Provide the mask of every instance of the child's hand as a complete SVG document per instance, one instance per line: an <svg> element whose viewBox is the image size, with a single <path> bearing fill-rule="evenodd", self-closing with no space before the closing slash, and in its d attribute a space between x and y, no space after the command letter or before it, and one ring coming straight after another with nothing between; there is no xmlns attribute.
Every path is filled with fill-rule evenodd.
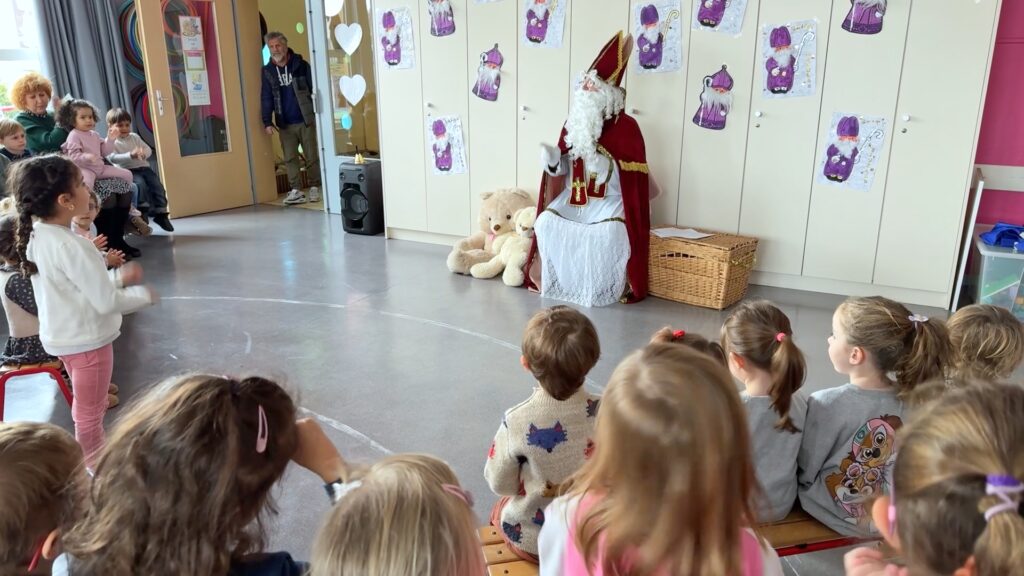
<svg viewBox="0 0 1024 576"><path fill-rule="evenodd" d="M315 473L326 483L334 482L346 475L346 464L338 451L317 422L309 417L296 421L298 439L297 448L292 458L295 463Z"/></svg>
<svg viewBox="0 0 1024 576"><path fill-rule="evenodd" d="M132 262L126 264L122 267L120 276L122 284L125 286L129 286L141 284L143 280L143 270L141 266L136 263Z"/></svg>
<svg viewBox="0 0 1024 576"><path fill-rule="evenodd" d="M140 147L133 150L131 156L136 159L144 159L147 157L146 152L143 148Z"/></svg>
<svg viewBox="0 0 1024 576"><path fill-rule="evenodd" d="M118 268L126 263L125 256L123 252L119 250L111 250L107 252L105 257L107 266L113 268Z"/></svg>
<svg viewBox="0 0 1024 576"><path fill-rule="evenodd" d="M108 239L107 239L106 235L101 234L96 236L93 240L94 245L101 251L105 249L108 243Z"/></svg>
<svg viewBox="0 0 1024 576"><path fill-rule="evenodd" d="M671 343L674 339L674 332L671 327L666 326L654 333L650 340L650 344L661 343Z"/></svg>
<svg viewBox="0 0 1024 576"><path fill-rule="evenodd" d="M93 154L89 153L82 153L81 158L84 162L88 163L92 163L96 161L97 160L97 156Z"/></svg>
<svg viewBox="0 0 1024 576"><path fill-rule="evenodd" d="M157 304L160 299L158 292L152 287L147 285L145 287L149 295L150 300L151 304Z"/></svg>
<svg viewBox="0 0 1024 576"><path fill-rule="evenodd" d="M844 555L844 566L846 576L907 576L908 573L906 569L885 562L883 552L877 548L865 546L856 548Z"/></svg>
<svg viewBox="0 0 1024 576"><path fill-rule="evenodd" d="M120 132L115 125L112 127L108 127L108 131L107 138L109 140L116 140L120 136Z"/></svg>

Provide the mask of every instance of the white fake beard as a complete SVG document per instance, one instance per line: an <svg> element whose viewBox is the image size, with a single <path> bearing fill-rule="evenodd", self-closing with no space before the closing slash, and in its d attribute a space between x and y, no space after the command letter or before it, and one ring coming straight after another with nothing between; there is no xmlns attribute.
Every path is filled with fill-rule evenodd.
<svg viewBox="0 0 1024 576"><path fill-rule="evenodd" d="M393 28L390 30L385 32L385 38L389 43L394 44L398 37L398 33L397 29Z"/></svg>
<svg viewBox="0 0 1024 576"><path fill-rule="evenodd" d="M565 142L570 149L569 153L572 159L582 158L588 165L593 165L599 155L597 151L597 141L601 136L604 122L620 112L624 105L624 91L596 79L596 74L592 72L587 75L600 87L597 92L589 92L580 87L575 91L572 106L567 119Z"/></svg>
<svg viewBox="0 0 1024 576"><path fill-rule="evenodd" d="M887 0L854 0L856 4L861 6L866 9L874 8L883 11L886 9Z"/></svg>
<svg viewBox="0 0 1024 576"><path fill-rule="evenodd" d="M542 19L544 18L547 12L547 4L543 3L539 4L532 5L532 9L535 14L537 18Z"/></svg>
<svg viewBox="0 0 1024 576"><path fill-rule="evenodd" d="M643 35L645 39L652 43L656 43L660 34L659 28L655 25L654 27L648 28L644 30Z"/></svg>
<svg viewBox="0 0 1024 576"><path fill-rule="evenodd" d="M792 47L781 49L776 49L772 56L775 60L778 67L783 68L789 67L794 55Z"/></svg>
<svg viewBox="0 0 1024 576"><path fill-rule="evenodd" d="M434 146L439 149L444 149L448 146L449 142L449 136L445 135L435 139Z"/></svg>
<svg viewBox="0 0 1024 576"><path fill-rule="evenodd" d="M840 155L846 157L851 157L854 149L858 146L858 140L837 140L834 144L838 150Z"/></svg>
<svg viewBox="0 0 1024 576"><path fill-rule="evenodd" d="M449 13L451 9L449 0L445 0L437 1L432 0L429 4L429 9L431 14L435 15Z"/></svg>
<svg viewBox="0 0 1024 576"><path fill-rule="evenodd" d="M484 84L489 86L494 84L500 72L499 68L491 68L485 65L481 65L478 77L478 84Z"/></svg>
<svg viewBox="0 0 1024 576"><path fill-rule="evenodd" d="M716 113L723 110L727 115L730 112L733 99L731 91L720 93L710 86L706 86L701 94L700 99L703 106Z"/></svg>

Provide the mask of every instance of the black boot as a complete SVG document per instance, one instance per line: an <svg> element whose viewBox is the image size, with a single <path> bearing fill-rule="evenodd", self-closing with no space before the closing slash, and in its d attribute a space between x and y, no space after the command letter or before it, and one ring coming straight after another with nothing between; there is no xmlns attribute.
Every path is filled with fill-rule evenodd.
<svg viewBox="0 0 1024 576"><path fill-rule="evenodd" d="M161 213L153 215L152 220L165 231L169 232L173 232L174 228L170 221L168 213Z"/></svg>
<svg viewBox="0 0 1024 576"><path fill-rule="evenodd" d="M113 217L111 224L111 235L108 235L108 247L115 249L120 250L127 256L133 258L137 258L141 256L141 251L125 242L124 237L124 228L130 217L130 207L116 207L111 209Z"/></svg>

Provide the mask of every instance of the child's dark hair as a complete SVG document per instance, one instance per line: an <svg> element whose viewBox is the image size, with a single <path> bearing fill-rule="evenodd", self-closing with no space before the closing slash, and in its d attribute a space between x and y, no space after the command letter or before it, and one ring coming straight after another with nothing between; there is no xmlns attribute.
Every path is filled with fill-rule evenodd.
<svg viewBox="0 0 1024 576"><path fill-rule="evenodd" d="M567 306L560 305L542 310L533 316L526 327L522 343L522 352L532 373L544 390L557 400L569 399L583 384L586 376L600 358L600 345L596 330L590 320L583 314Z"/></svg>
<svg viewBox="0 0 1024 576"><path fill-rule="evenodd" d="M59 126L69 131L75 129L77 114L78 110L82 108L87 108L91 109L95 120L99 123L100 118L98 110L91 102L80 99L72 99L62 105L57 113L56 122Z"/></svg>
<svg viewBox="0 0 1024 576"><path fill-rule="evenodd" d="M114 126L119 123L124 122L131 123L133 120L132 115L125 109L118 107L116 107L109 110L106 115L106 123L110 126Z"/></svg>
<svg viewBox="0 0 1024 576"><path fill-rule="evenodd" d="M768 372L771 376L770 396L773 408L780 417L775 428L795 433L799 431L790 418L791 397L803 386L806 370L806 364L803 354L793 341L790 320L781 310L766 300L742 302L728 317L722 327L722 346L727 352L737 354L755 367Z"/></svg>
<svg viewBox="0 0 1024 576"><path fill-rule="evenodd" d="M52 217L57 209L57 200L63 194L71 193L75 184L81 177L80 171L74 163L66 158L55 154L51 154L27 159L13 164L7 182L9 192L15 200L18 218L15 242L19 265L23 274L29 277L38 271L36 265L27 259L26 251L31 234L33 217L44 219Z"/></svg>
<svg viewBox="0 0 1024 576"><path fill-rule="evenodd" d="M211 375L192 375L170 379L144 395L118 419L99 460L83 517L64 539L65 547L75 559L75 573L90 576L117 574L228 574L230 559L261 550L265 544L265 516L276 512L270 492L297 450L296 407L287 392L274 382L257 376L240 379Z"/></svg>
<svg viewBox="0 0 1024 576"><path fill-rule="evenodd" d="M717 342L711 341L698 334L670 328L666 327L661 329L652 336L650 343L671 343L680 344L686 346L709 356L720 363L724 367L728 367L727 356L721 344Z"/></svg>
<svg viewBox="0 0 1024 576"><path fill-rule="evenodd" d="M17 245L16 236L18 224L18 218L17 213L7 213L5 214L0 214L0 260L9 265L18 265L21 261L21 257L17 249Z"/></svg>
<svg viewBox="0 0 1024 576"><path fill-rule="evenodd" d="M917 384L930 380L943 378L952 356L951 346L946 326L941 320L915 315L902 304L880 296L847 298L838 308L840 322L849 345L863 348L868 352L876 368L885 373L894 372L899 393L908 394Z"/></svg>

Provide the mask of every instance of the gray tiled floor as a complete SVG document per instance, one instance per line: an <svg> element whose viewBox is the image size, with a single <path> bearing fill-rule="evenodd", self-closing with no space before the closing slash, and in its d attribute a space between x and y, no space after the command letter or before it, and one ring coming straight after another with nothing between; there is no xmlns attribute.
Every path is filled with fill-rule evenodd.
<svg viewBox="0 0 1024 576"><path fill-rule="evenodd" d="M176 220L177 233L133 241L146 253L142 260L148 279L163 296L161 304L129 317L115 348L114 381L121 385L123 402L160 378L184 371L266 374L287 381L303 408L327 424L328 433L349 459L366 462L388 452L425 451L446 459L477 497L477 512L484 518L493 501L481 474L488 445L504 410L527 396L533 383L518 365L518 344L525 321L540 307L551 304L524 290L507 288L499 281L485 281L449 274L444 265L445 247L344 234L338 219L306 210L260 207ZM651 298L639 304L587 310L601 336L603 356L590 376L592 386L602 388L617 362L628 352L644 344L651 332L667 323L714 337L725 314ZM825 353L831 315L840 297L754 287L750 295L774 299L793 321L796 340L808 357L807 392L844 383L833 371ZM317 481L302 471L290 470L280 489L272 545L305 558L327 502ZM835 552L803 556L788 562L789 574L840 574L841 557ZM57 402L53 420L71 428L67 407ZM123 409L110 413L109 424ZM920 310L941 317L939 310Z"/></svg>

